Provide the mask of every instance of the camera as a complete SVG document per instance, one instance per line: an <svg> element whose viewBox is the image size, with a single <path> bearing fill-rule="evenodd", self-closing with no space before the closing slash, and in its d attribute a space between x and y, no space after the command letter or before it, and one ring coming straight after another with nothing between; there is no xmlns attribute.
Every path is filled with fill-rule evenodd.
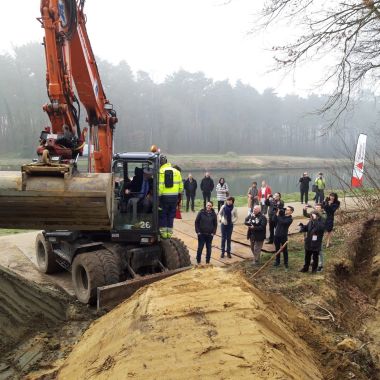
<svg viewBox="0 0 380 380"><path fill-rule="evenodd" d="M278 210L280 216L284 216L285 214L286 209L284 208L278 208L279 212Z"/></svg>

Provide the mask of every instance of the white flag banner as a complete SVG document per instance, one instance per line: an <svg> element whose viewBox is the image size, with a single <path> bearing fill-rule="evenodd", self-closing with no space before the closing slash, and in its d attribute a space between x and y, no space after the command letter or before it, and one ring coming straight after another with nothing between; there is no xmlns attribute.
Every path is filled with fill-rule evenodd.
<svg viewBox="0 0 380 380"><path fill-rule="evenodd" d="M360 134L358 140L355 157L353 172L351 182L351 186L356 188L357 187L362 187L363 181L364 165L366 145L367 135L365 134Z"/></svg>

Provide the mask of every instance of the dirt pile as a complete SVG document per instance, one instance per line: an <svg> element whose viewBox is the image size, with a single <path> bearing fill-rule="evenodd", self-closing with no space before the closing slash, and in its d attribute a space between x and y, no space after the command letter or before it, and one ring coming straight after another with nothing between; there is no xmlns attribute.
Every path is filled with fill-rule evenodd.
<svg viewBox="0 0 380 380"><path fill-rule="evenodd" d="M283 321L278 318L268 306L261 292L252 287L238 275L219 268L209 268L192 270L154 284L148 288L142 289L131 298L109 313L93 323L68 358L58 374L58 379L110 379L133 378L140 379L223 378L227 379L248 378L273 379L322 379L321 375L308 348L303 341L294 335Z"/></svg>

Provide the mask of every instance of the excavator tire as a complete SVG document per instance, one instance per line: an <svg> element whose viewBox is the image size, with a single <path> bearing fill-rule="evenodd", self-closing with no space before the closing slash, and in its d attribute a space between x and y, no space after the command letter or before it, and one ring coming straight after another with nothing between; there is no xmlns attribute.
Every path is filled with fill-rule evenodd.
<svg viewBox="0 0 380 380"><path fill-rule="evenodd" d="M180 268L190 266L191 264L190 256L188 248L182 240L177 238L171 238L172 243L175 245L178 255L180 264Z"/></svg>
<svg viewBox="0 0 380 380"><path fill-rule="evenodd" d="M95 304L97 299L97 288L106 285L106 277L105 279L103 264L96 252L91 252L89 253L82 253L77 255L74 259L72 266L72 281L75 293L79 301L86 304Z"/></svg>
<svg viewBox="0 0 380 380"><path fill-rule="evenodd" d="M180 261L176 246L175 245L172 241L171 239L164 239L162 240L161 241L161 247L163 251L163 259L164 263L163 264L170 270L172 270L180 268Z"/></svg>
<svg viewBox="0 0 380 380"><path fill-rule="evenodd" d="M103 268L105 280L105 285L110 285L116 283L120 281L121 271L121 266L119 258L111 252L105 249L95 252L101 262Z"/></svg>
<svg viewBox="0 0 380 380"><path fill-rule="evenodd" d="M43 234L39 233L36 237L35 244L35 249L37 262L39 270L44 273L48 274L52 274L61 271L62 269L58 263L56 262L52 247L50 242L46 240Z"/></svg>

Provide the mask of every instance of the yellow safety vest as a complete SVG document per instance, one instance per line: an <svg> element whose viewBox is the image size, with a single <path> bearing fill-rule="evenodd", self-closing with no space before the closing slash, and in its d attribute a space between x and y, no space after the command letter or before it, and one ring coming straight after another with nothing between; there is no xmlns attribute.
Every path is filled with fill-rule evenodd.
<svg viewBox="0 0 380 380"><path fill-rule="evenodd" d="M171 163L166 163L160 167L159 176L159 196L176 196L183 191L183 185L181 173L176 169L172 167ZM165 187L165 170L169 170L173 171L173 186L169 188Z"/></svg>

